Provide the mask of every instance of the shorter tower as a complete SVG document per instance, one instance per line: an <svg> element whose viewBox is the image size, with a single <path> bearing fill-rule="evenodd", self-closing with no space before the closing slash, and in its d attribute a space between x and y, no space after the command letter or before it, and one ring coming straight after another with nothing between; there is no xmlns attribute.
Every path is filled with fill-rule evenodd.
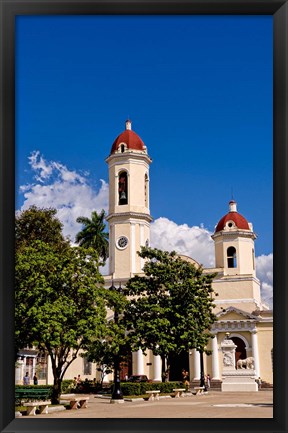
<svg viewBox="0 0 288 433"><path fill-rule="evenodd" d="M215 301L217 307L216 312L221 307L226 308L232 305L235 307L248 312L263 308L260 291L260 283L256 276L255 265L255 252L254 241L256 238L252 224L247 221L237 210L237 203L233 200L229 202L229 212L220 219L212 236L215 244L215 257L217 276L213 282L213 288L218 295Z"/></svg>
<svg viewBox="0 0 288 433"><path fill-rule="evenodd" d="M224 275L239 275L250 274L255 276L255 258L254 241L256 238L252 224L247 222L247 221L242 215L237 212L237 203L234 201L229 201L229 212L221 218L216 227L215 232L212 236L215 244L215 259L217 268L223 268Z"/></svg>

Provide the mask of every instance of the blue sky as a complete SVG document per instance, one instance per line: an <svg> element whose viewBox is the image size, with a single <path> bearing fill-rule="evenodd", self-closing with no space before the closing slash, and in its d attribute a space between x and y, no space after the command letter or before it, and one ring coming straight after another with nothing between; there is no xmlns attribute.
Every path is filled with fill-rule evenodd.
<svg viewBox="0 0 288 433"><path fill-rule="evenodd" d="M73 217L90 213L92 204L94 208L107 207L107 193L108 171L105 161L115 137L124 130L126 117L131 117L133 130L143 139L153 160L150 172L150 209L155 221L155 239L157 225L174 225L176 237L179 227L197 228L210 235L218 221L228 210L228 202L233 196L238 204L238 211L252 223L257 234L256 253L267 264L265 257L272 257L272 58L272 16L113 16L18 16L16 22L16 164L17 180L16 209L22 209L33 203L45 205L54 203L66 225L66 233L73 232ZM205 252L202 247L202 254L198 260L204 262ZM85 197L79 201L79 187ZM167 233L167 245L173 244ZM73 211L68 219L69 209Z"/></svg>

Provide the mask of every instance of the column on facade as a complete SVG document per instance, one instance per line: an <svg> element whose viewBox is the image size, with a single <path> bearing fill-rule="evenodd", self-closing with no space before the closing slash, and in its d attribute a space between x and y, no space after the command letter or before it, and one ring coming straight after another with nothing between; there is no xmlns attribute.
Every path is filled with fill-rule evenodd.
<svg viewBox="0 0 288 433"><path fill-rule="evenodd" d="M139 229L140 227L140 246L144 246L145 245L144 232L144 224L140 224ZM141 271L143 270L144 264L145 262L143 258L140 258L140 263Z"/></svg>
<svg viewBox="0 0 288 433"><path fill-rule="evenodd" d="M254 359L254 365L256 376L258 377L260 376L259 357L258 342L257 331L255 330L251 332L252 340L252 355Z"/></svg>
<svg viewBox="0 0 288 433"><path fill-rule="evenodd" d="M153 355L153 381L157 382L161 382L162 380L162 365L161 356L159 355Z"/></svg>
<svg viewBox="0 0 288 433"><path fill-rule="evenodd" d="M200 380L200 353L195 349L193 349L194 357L194 380Z"/></svg>
<svg viewBox="0 0 288 433"><path fill-rule="evenodd" d="M212 338L212 379L220 379L219 372L219 361L218 346L218 342L217 335L216 333L214 338Z"/></svg>
<svg viewBox="0 0 288 433"><path fill-rule="evenodd" d="M17 384L21 384L23 383L24 371L24 364L23 360L19 358L16 363L15 376L15 383Z"/></svg>
<svg viewBox="0 0 288 433"><path fill-rule="evenodd" d="M131 230L130 234L131 238L130 241L131 245L130 249L131 259L131 272L134 273L136 272L136 256L135 237L135 224L133 223L131 223Z"/></svg>
<svg viewBox="0 0 288 433"><path fill-rule="evenodd" d="M133 352L132 355L132 366L133 374L136 375L143 375L144 373L144 357L143 353L141 349L140 348L137 352Z"/></svg>
<svg viewBox="0 0 288 433"><path fill-rule="evenodd" d="M112 249L112 242L109 242L109 273L113 276L115 271L114 256ZM114 224L110 223L109 228L109 239L115 239L115 231Z"/></svg>
<svg viewBox="0 0 288 433"><path fill-rule="evenodd" d="M32 363L33 361L32 366L32 378L36 372L36 357L37 356L33 357L33 360Z"/></svg>

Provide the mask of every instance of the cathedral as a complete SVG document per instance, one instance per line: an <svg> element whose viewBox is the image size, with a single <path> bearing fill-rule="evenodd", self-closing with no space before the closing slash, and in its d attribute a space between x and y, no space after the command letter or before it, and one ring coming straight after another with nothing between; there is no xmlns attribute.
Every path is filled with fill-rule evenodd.
<svg viewBox="0 0 288 433"><path fill-rule="evenodd" d="M204 268L204 273L216 273L213 283L213 289L218 295L214 301L217 320L213 325L211 330L215 337L210 340L207 349L211 350L211 355L204 355L204 372L211 376L211 387L217 388L221 387L223 359L221 344L227 333L236 346L236 364L239 359L254 358L255 379L261 377L262 383L272 387L273 381L273 313L261 299L260 283L256 276L254 245L256 237L251 223L237 211L237 202L231 200L226 214L219 219L212 237L215 247L215 268ZM140 137L132 130L131 121L127 119L125 129L114 141L107 160L109 175L109 209L107 219L109 227L109 272L104 278L107 290L113 283L117 288L121 283L122 288L130 278L137 274L143 274L143 260L137 254L141 246L150 246L150 224L152 220L149 205L149 168L152 161L146 146ZM148 351L146 355L139 350L131 354L129 362L121 369L121 379L130 374L146 375L151 381L162 381L162 371L161 358ZM181 380L181 371L183 367L189 371L190 382L200 384L200 353L193 349L181 355L170 358L170 380ZM65 378L69 380L80 373L82 378L93 379L99 375L95 364L85 363L85 359L79 357L68 369ZM52 375L48 359L47 372L45 383L53 383ZM196 260L186 256L181 256L185 260L191 261L195 266L199 266ZM113 380L113 375L106 376L106 381ZM108 315L108 319L113 317L113 312Z"/></svg>
<svg viewBox="0 0 288 433"><path fill-rule="evenodd" d="M218 222L212 237L215 247L215 269L203 269L206 273L218 273L213 282L213 288L217 294L215 312L217 319L211 330L215 336L210 342L208 349L212 350L212 355L204 357L204 372L210 374L212 384L221 382L222 356L220 345L228 331L236 347L236 360L254 357L256 375L269 384L273 383L273 318L268 306L261 302L260 283L256 276L254 247L255 235L252 224L243 216L237 212L237 205L235 201L230 201L228 211ZM105 277L106 287L111 286L112 278L115 285L123 284L135 274L142 274L143 261L137 254L141 247L150 245L150 225L151 219L149 205L149 167L151 163L147 148L141 138L132 130L131 121L127 120L125 129L113 142L109 156L106 160L109 172L109 211L108 216L110 247L109 275ZM144 356L140 350L132 354L128 374L144 374L153 381L161 381L161 358L150 353ZM170 380L180 380L182 367L188 369L191 381L200 381L200 354L194 349L181 359L173 359L170 368ZM190 260L196 266L200 265L192 258L182 257L186 260Z"/></svg>

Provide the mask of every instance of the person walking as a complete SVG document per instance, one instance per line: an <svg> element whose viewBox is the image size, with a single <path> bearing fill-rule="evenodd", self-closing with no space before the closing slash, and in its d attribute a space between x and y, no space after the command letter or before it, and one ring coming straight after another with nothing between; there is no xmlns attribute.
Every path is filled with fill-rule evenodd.
<svg viewBox="0 0 288 433"><path fill-rule="evenodd" d="M30 379L29 374L27 371L25 375L23 378L23 385L30 385Z"/></svg>
<svg viewBox="0 0 288 433"><path fill-rule="evenodd" d="M36 373L35 373L33 377L33 381L34 385L38 385L38 379Z"/></svg>
<svg viewBox="0 0 288 433"><path fill-rule="evenodd" d="M189 375L188 371L187 371L184 369L182 369L182 381L184 385L188 385L188 387L190 383L189 382Z"/></svg>
<svg viewBox="0 0 288 433"><path fill-rule="evenodd" d="M76 388L77 386L77 377L75 376L73 380L73 387Z"/></svg>
<svg viewBox="0 0 288 433"><path fill-rule="evenodd" d="M211 383L210 374L207 374L206 379L206 385L209 390Z"/></svg>
<svg viewBox="0 0 288 433"><path fill-rule="evenodd" d="M80 386L82 382L80 375L80 373L77 377L76 382L77 380L77 386Z"/></svg>

